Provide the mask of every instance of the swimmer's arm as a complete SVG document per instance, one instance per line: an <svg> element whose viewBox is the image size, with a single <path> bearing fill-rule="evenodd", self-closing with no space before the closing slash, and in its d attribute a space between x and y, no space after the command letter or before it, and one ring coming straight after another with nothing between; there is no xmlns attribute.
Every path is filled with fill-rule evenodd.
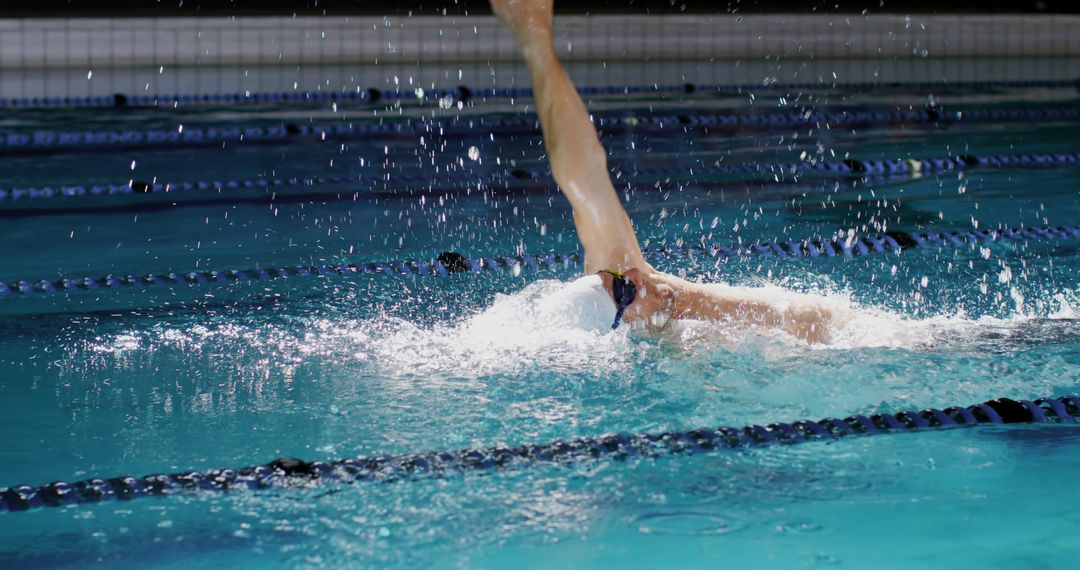
<svg viewBox="0 0 1080 570"><path fill-rule="evenodd" d="M795 337L810 343L829 343L831 339L830 332L833 316L832 311L809 299L780 301L758 298L760 294L732 288L726 288L683 281L673 287L676 291L676 317L686 319L712 320L781 329Z"/></svg>
<svg viewBox="0 0 1080 570"><path fill-rule="evenodd" d="M568 74L557 58L551 36L551 3L545 0L492 0L493 8L514 32L522 46L531 76L535 101L554 178L571 204L576 227L585 252L585 271L590 273L603 269L625 270L633 267L646 268L632 224L617 196L608 171L605 151L593 126L586 108Z"/></svg>

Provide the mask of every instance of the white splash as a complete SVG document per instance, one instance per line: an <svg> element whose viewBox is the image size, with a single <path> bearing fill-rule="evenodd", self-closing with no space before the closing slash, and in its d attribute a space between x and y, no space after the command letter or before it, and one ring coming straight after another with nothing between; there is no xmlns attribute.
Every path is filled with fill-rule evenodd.
<svg viewBox="0 0 1080 570"><path fill-rule="evenodd" d="M660 352L718 348L741 353L756 352L768 360L800 358L811 352L869 348L894 348L918 351L973 341L987 334L1001 335L1019 331L1037 321L1077 318L1075 294L1040 295L1043 316L1019 313L1007 318L982 317L975 320L961 313L914 319L893 311L860 306L843 293L805 294L772 284L747 288L743 292L785 307L795 303L812 303L831 311L830 344L808 345L777 329L751 328L739 323L675 321L660 333L632 332L624 326L615 331L607 330L612 306L594 310L581 300L594 298L587 294L576 297L574 283L540 279L511 294L496 294L490 306L450 322L425 327L396 317L378 316L362 319L314 317L290 324L208 324L176 328L159 326L98 338L87 347L95 353L150 353L162 349L252 357L269 367L323 358L375 370L380 376L420 378L433 382L449 378L475 378L495 374L520 374L536 371L591 374L599 377L654 361Z"/></svg>
<svg viewBox="0 0 1080 570"><path fill-rule="evenodd" d="M462 376L473 376L538 369L572 371L617 369L628 364L627 356L631 343L625 330L607 331L615 309L587 307L574 298L575 284L541 279L510 295L497 294L491 306L456 323L440 324L428 330L397 319L385 328L376 323L368 337L368 348L374 358L393 369L450 373Z"/></svg>

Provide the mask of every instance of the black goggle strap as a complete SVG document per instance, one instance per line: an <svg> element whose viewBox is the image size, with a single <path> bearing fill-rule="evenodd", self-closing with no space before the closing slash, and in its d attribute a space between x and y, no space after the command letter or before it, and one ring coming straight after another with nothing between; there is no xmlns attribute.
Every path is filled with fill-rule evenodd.
<svg viewBox="0 0 1080 570"><path fill-rule="evenodd" d="M599 271L601 273L606 273L614 277L612 289L613 299L616 305L617 309L616 315L611 330L615 330L618 326L625 310L633 302L636 297L636 285L626 280L625 276L622 272L604 269Z"/></svg>

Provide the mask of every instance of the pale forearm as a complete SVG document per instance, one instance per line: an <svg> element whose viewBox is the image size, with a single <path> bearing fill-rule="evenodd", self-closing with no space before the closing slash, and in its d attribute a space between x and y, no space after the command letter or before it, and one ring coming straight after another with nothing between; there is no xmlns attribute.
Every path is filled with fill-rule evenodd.
<svg viewBox="0 0 1080 570"><path fill-rule="evenodd" d="M760 289L733 288L721 285L708 285L681 281L677 286L677 318L724 321L768 328L779 328L796 337L811 343L826 343L830 341L833 311L815 300L789 293L783 294L783 298Z"/></svg>
<svg viewBox="0 0 1080 570"><path fill-rule="evenodd" d="M592 185L589 177L603 176L607 180L606 154L599 140L586 108L566 70L559 61L549 38L539 36L527 40L522 43L526 62L530 71L536 108L540 119L544 142L556 181L566 191L573 191L572 186L584 188ZM583 197L571 196L572 199Z"/></svg>
<svg viewBox="0 0 1080 570"><path fill-rule="evenodd" d="M553 176L573 208L575 226L585 251L585 268L589 273L602 269L627 270L634 267L649 269L643 259L632 224L616 193L607 168L606 153L600 142L587 110L570 77L556 55L551 35L552 16L550 2L543 0L492 0L492 6L519 40L531 75L536 112L539 116L545 145Z"/></svg>

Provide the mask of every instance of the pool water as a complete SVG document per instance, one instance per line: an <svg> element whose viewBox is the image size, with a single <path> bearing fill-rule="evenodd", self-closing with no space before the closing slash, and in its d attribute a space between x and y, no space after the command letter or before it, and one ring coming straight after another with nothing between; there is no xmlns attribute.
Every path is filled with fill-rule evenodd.
<svg viewBox="0 0 1080 570"><path fill-rule="evenodd" d="M706 323L679 323L661 334L597 334L539 314L535 301L577 274L574 269L453 275L445 278L374 275L55 295L40 299L0 298L0 485L247 466L289 455L309 460L531 443L616 432L653 432L972 404L996 397L1027 398L1078 393L1080 239L832 258L658 259L658 267L711 281L821 294L846 312L830 346L809 346L779 333ZM0 515L0 565L7 567L577 567L922 567L948 560L994 568L1067 568L1080 552L1077 512L1080 429L1070 425L971 428L672 457L594 461L379 483L333 484L250 493L196 494ZM531 254L578 249L569 208L548 182L494 183L505 169L544 170L543 146L537 132L439 134L430 133L296 144L160 150L113 149L4 157L0 187L123 182L129 179L203 180L325 175L382 177L382 182L345 185L339 199L212 192L141 201L138 196L40 199L31 205L0 202L0 281L420 258L450 250L469 255ZM650 247L873 234L1080 223L1080 167L984 169L864 180L834 176L739 179L694 171L722 162L795 162L801 156L869 159L1079 151L1074 121L892 125L850 129L624 130L604 136L618 188L643 242ZM11 113L2 127L15 130L97 128L322 120L370 121L401 116L451 119L458 109L402 108L312 109ZM739 112L770 111L769 103L695 97L679 100L596 101L594 107L614 113L691 112L736 106ZM941 101L946 107L1076 105L1077 96L1019 92ZM814 100L815 105L919 106L925 95L890 99ZM477 116L525 111L529 101L478 103L459 112ZM657 180L634 171L649 166L684 167L686 174ZM430 176L429 183L397 183L411 175Z"/></svg>

